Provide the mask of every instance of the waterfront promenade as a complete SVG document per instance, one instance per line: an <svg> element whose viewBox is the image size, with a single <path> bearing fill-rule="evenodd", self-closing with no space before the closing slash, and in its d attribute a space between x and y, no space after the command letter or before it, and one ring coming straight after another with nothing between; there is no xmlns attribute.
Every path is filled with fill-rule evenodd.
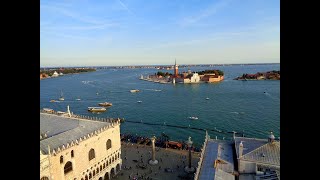
<svg viewBox="0 0 320 180"><path fill-rule="evenodd" d="M122 169L120 173L116 175L115 179L119 180L138 179L164 179L168 180L185 179L193 179L194 174L188 174L184 171L184 167L188 165L188 150L179 150L167 148L162 148L156 147L156 159L160 162L156 165L149 165L148 161L151 159L152 153L152 146L142 145L126 142L121 142L121 149ZM192 166L197 167L200 155L200 152L192 152Z"/></svg>

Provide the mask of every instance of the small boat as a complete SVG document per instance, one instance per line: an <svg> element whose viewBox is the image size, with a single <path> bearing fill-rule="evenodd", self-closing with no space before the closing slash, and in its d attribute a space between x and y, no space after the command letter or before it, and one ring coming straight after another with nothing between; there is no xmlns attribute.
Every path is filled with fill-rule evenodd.
<svg viewBox="0 0 320 180"><path fill-rule="evenodd" d="M75 99L78 101L82 100L78 98L79 99Z"/></svg>
<svg viewBox="0 0 320 180"><path fill-rule="evenodd" d="M100 103L97 105L105 107L112 106L112 103L106 102L102 102L104 103Z"/></svg>
<svg viewBox="0 0 320 180"><path fill-rule="evenodd" d="M207 97L206 100L207 100L211 99Z"/></svg>
<svg viewBox="0 0 320 180"><path fill-rule="evenodd" d="M50 102L56 102L56 100L50 100Z"/></svg>
<svg viewBox="0 0 320 180"><path fill-rule="evenodd" d="M132 93L139 92L141 90L135 89L129 91Z"/></svg>
<svg viewBox="0 0 320 180"><path fill-rule="evenodd" d="M59 115L63 115L67 113L62 111L60 111L55 112Z"/></svg>
<svg viewBox="0 0 320 180"><path fill-rule="evenodd" d="M43 112L44 111L48 113L54 113L54 110L49 108L43 108Z"/></svg>
<svg viewBox="0 0 320 180"><path fill-rule="evenodd" d="M60 101L64 101L63 92L61 90L60 98L59 99Z"/></svg>
<svg viewBox="0 0 320 180"><path fill-rule="evenodd" d="M105 112L107 109L103 107L88 107L88 111L93 112Z"/></svg>
<svg viewBox="0 0 320 180"><path fill-rule="evenodd" d="M142 103L142 101L137 101L137 103Z"/></svg>
<svg viewBox="0 0 320 180"><path fill-rule="evenodd" d="M198 120L198 117L194 116L192 116L187 118L194 120Z"/></svg>

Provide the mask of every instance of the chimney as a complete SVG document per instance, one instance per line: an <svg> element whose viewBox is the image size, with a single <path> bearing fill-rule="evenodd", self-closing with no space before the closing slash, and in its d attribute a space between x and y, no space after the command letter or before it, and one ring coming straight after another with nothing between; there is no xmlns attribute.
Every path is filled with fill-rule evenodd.
<svg viewBox="0 0 320 180"><path fill-rule="evenodd" d="M239 145L239 158L241 158L243 153L243 145L242 140Z"/></svg>
<svg viewBox="0 0 320 180"><path fill-rule="evenodd" d="M269 143L273 143L275 139L275 136L274 136L272 131L271 130L269 137L268 136L268 141Z"/></svg>

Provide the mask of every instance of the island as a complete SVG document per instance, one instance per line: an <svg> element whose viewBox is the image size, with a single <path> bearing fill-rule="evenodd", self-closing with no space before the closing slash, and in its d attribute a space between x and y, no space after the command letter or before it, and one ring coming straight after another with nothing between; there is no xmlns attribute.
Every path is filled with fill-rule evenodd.
<svg viewBox="0 0 320 180"><path fill-rule="evenodd" d="M244 81L249 80L280 80L280 70L278 71L274 70L272 71L262 72L258 72L255 74L243 74L243 75L236 78L233 80L246 80Z"/></svg>
<svg viewBox="0 0 320 180"><path fill-rule="evenodd" d="M53 69L41 70L40 71L40 79L50 78L54 77L58 77L67 74L74 74L86 72L92 72L97 70L94 68L57 68L51 68Z"/></svg>
<svg viewBox="0 0 320 180"><path fill-rule="evenodd" d="M142 80L144 80L159 83L173 83L171 84L180 83L201 83L205 82L208 83L219 82L223 80L224 78L224 72L220 70L216 69L210 70L206 70L198 72L192 72L190 69L186 72L178 73L178 66L175 61L175 64L172 69L174 69L174 70L173 74L172 74L168 72L163 72L159 71L153 75L148 75L145 78L142 74L140 78Z"/></svg>

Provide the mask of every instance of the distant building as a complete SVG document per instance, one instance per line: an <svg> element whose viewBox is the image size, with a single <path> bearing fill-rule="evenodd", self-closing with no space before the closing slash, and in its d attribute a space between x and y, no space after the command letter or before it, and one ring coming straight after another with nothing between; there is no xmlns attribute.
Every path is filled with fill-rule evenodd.
<svg viewBox="0 0 320 180"><path fill-rule="evenodd" d="M198 74L199 73L194 73L190 79L190 83L196 83L200 82L200 78Z"/></svg>
<svg viewBox="0 0 320 180"><path fill-rule="evenodd" d="M60 75L55 71L51 77L58 77Z"/></svg>
<svg viewBox="0 0 320 180"><path fill-rule="evenodd" d="M48 76L48 74L42 73L40 75L40 79L47 78Z"/></svg>
<svg viewBox="0 0 320 180"><path fill-rule="evenodd" d="M202 76L201 77L201 81L204 81L210 83L215 82L219 82L223 80L224 78L224 76L213 74L206 74Z"/></svg>
<svg viewBox="0 0 320 180"><path fill-rule="evenodd" d="M68 117L45 113L40 113L40 180L76 180L108 180L120 171L122 162L121 157L120 126L120 122L116 120L108 122L103 122L77 118L75 117Z"/></svg>

